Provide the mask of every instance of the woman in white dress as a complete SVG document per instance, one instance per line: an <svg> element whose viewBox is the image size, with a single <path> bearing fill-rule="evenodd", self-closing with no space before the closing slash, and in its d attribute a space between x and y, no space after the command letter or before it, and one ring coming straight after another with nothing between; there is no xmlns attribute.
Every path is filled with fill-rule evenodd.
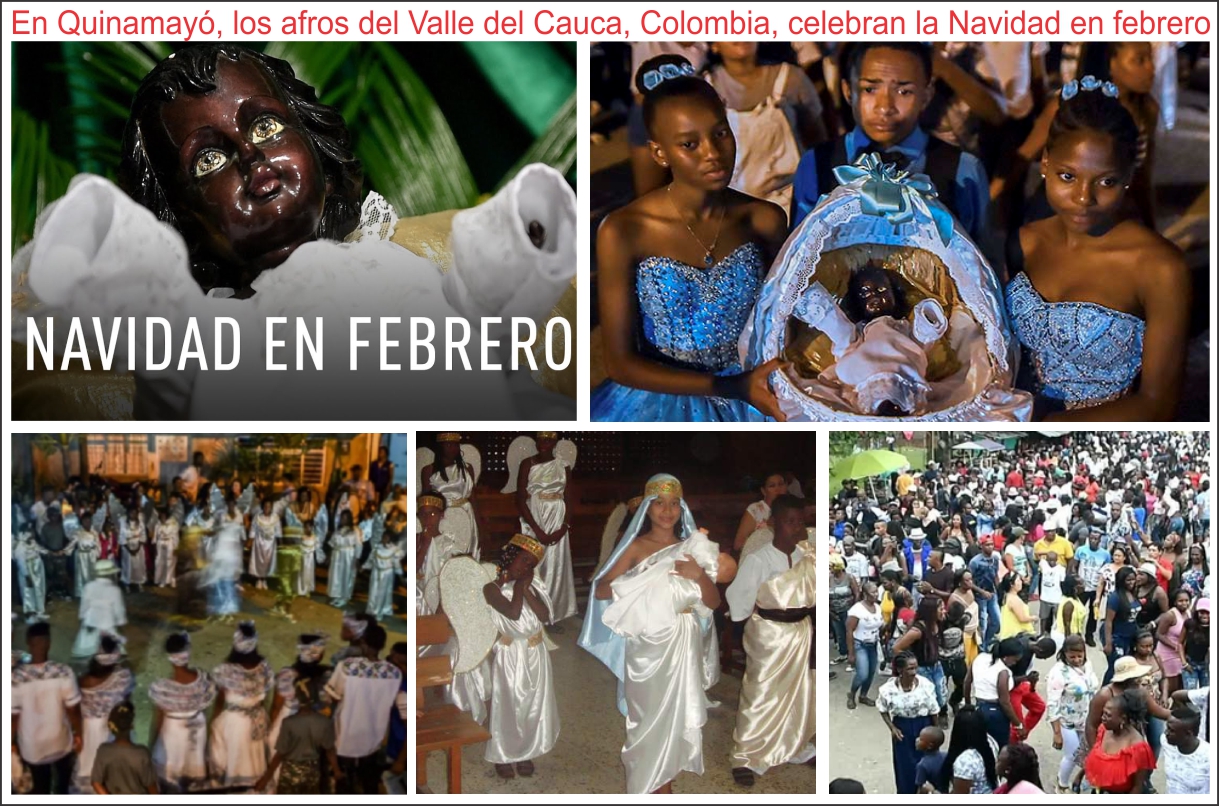
<svg viewBox="0 0 1219 806"><path fill-rule="evenodd" d="M436 438L436 458L434 462L421 470L423 481L423 493L437 493L446 500L446 509L459 508L465 510L473 527L469 546L462 547L462 553L469 552L475 559L480 558L476 520L473 506L470 500L476 481L475 470L463 458L461 448L461 435L457 433L439 433Z"/></svg>
<svg viewBox="0 0 1219 806"><path fill-rule="evenodd" d="M491 678L490 738L484 758L494 764L499 778L528 777L534 774L533 759L550 752L558 741L559 718L552 671L543 625L550 615L550 603L545 584L534 574L546 555L546 548L534 537L517 534L502 552L497 579L484 587L484 595L491 608L491 617L501 636L492 651Z"/></svg>
<svg viewBox="0 0 1219 806"><path fill-rule="evenodd" d="M570 525L567 515L566 495L571 469L565 460L553 454L558 437L557 432L538 432L536 439L538 453L521 461L519 473L527 482L517 488L516 502L521 521L521 534L535 538L546 547L545 555L535 572L545 586L551 601L548 624L553 624L578 614L570 542Z"/></svg>
<svg viewBox="0 0 1219 806"><path fill-rule="evenodd" d="M734 552L740 552L748 538L759 528L770 527L771 505L775 498L787 492L786 474L779 472L773 472L766 476L760 489L762 499L751 503L746 509L739 524L734 540Z"/></svg>
<svg viewBox="0 0 1219 806"><path fill-rule="evenodd" d="M315 691L321 692L332 669L322 663L328 637L322 634L303 634L298 637L297 658L293 665L285 667L278 672L275 678L275 693L272 699L268 745L269 751L273 756L283 721L299 711L296 693L297 681L308 680ZM272 779L277 785L279 778L279 768Z"/></svg>
<svg viewBox="0 0 1219 806"><path fill-rule="evenodd" d="M442 531L442 522L445 509L445 501L440 495L420 495L417 501L417 517L420 528L416 535L416 615L431 615L432 608L424 594L431 580L438 578L441 569L447 560L459 553L458 540L451 535Z"/></svg>
<svg viewBox="0 0 1219 806"><path fill-rule="evenodd" d="M296 595L308 597L312 595L316 588L316 567L318 563L325 563L324 549L321 542L315 533L315 528L312 520L303 521L304 532L301 543L302 555L301 569L297 579L296 588Z"/></svg>
<svg viewBox="0 0 1219 806"><path fill-rule="evenodd" d="M167 509L162 508L158 513L159 522L156 527L154 539L156 555L154 580L154 584L158 587L176 587L176 557L180 537L179 524Z"/></svg>
<svg viewBox="0 0 1219 806"><path fill-rule="evenodd" d="M371 551L364 568L370 572L368 599L366 612L380 619L393 616L393 597L396 577L402 574L403 553L395 541L392 533L386 531L382 536L382 542Z"/></svg>
<svg viewBox="0 0 1219 806"><path fill-rule="evenodd" d="M644 499L618 549L594 581L594 597L586 616L579 643L608 665L621 682L620 705L626 716L626 740L622 752L629 794L672 793L672 781L683 771L703 773L702 730L710 702L705 693L708 683L707 664L716 662L706 651L712 612L722 601L715 582L721 559L716 545L696 529L677 479L664 473L648 480Z"/></svg>
<svg viewBox="0 0 1219 806"><path fill-rule="evenodd" d="M330 565L328 577L328 594L333 607L344 608L353 596L358 562L364 540L362 531L354 526L353 517L349 509L343 509L339 518L339 527L330 537Z"/></svg>
<svg viewBox="0 0 1219 806"><path fill-rule="evenodd" d="M100 558L101 546L98 534L89 528L93 519L93 513L86 509L80 512L81 528L74 533L63 551L74 556L74 572L75 590L77 597L82 596L85 586L96 577L96 565Z"/></svg>
<svg viewBox="0 0 1219 806"><path fill-rule="evenodd" d="M146 528L142 517L136 508L128 509L127 516L123 521L120 530L122 581L130 593L133 589L138 592L140 587L147 583L147 569L144 548L147 538Z"/></svg>
<svg viewBox="0 0 1219 806"><path fill-rule="evenodd" d="M248 573L256 579L256 589L267 590L267 578L274 576L276 567L277 543L282 534L282 528L279 516L274 511L273 502L269 499L263 499L261 506L261 512L252 519L249 531L250 555Z"/></svg>
<svg viewBox="0 0 1219 806"><path fill-rule="evenodd" d="M91 772L98 747L114 739L109 728L109 715L113 708L130 697L135 687L135 679L131 670L120 665L123 658L122 646L117 637L107 634L102 636L98 652L91 660L87 671L80 677L79 684L81 697L82 743L73 780L73 789L75 793L92 794Z"/></svg>
<svg viewBox="0 0 1219 806"><path fill-rule="evenodd" d="M269 720L265 704L267 694L273 689L275 675L270 665L257 651L258 638L253 622L240 623L233 637L233 648L227 660L212 671L212 679L218 689L210 732L209 767L214 784L221 787L252 787L265 772L269 760L268 745Z"/></svg>
<svg viewBox="0 0 1219 806"><path fill-rule="evenodd" d="M172 668L172 676L154 681L149 690L149 698L154 708L149 743L152 749L153 766L162 793L184 793L206 787L209 781L207 743L208 737L207 712L216 698L216 687L207 673L190 666L190 641L187 633L170 635L165 644L165 651Z"/></svg>

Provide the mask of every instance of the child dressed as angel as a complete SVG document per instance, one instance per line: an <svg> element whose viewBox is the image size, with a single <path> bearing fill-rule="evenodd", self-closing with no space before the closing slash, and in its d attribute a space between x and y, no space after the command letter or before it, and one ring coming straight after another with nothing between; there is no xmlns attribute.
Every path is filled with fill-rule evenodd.
<svg viewBox="0 0 1219 806"><path fill-rule="evenodd" d="M534 775L534 759L547 753L555 746L559 732L559 718L552 671L544 628L550 616L550 600L544 582L533 572L546 555L546 548L538 539L518 533L501 552L496 580L484 586L484 596L491 609L490 615L500 634L492 654L491 677L490 738L484 758L494 764L497 775L504 779Z"/></svg>
<svg viewBox="0 0 1219 806"><path fill-rule="evenodd" d="M928 352L947 330L948 324L943 308L933 299L925 299L913 307L913 321L906 321L906 300L890 273L877 264L870 263L852 274L842 307L838 306L827 289L819 281L811 284L792 311L796 317L825 333L831 340L835 363L820 375L824 381L841 384L844 397L860 415L911 416L924 413L930 388L927 380Z"/></svg>

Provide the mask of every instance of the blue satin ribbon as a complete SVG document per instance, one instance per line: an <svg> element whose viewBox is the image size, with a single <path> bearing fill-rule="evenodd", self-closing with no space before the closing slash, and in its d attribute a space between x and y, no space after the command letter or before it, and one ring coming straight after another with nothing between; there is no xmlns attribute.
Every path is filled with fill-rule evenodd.
<svg viewBox="0 0 1219 806"><path fill-rule="evenodd" d="M864 153L854 164L835 167L833 173L840 184L857 187L861 193L861 209L867 214L881 216L894 226L914 221L917 217L932 222L945 246L951 241L954 226L952 213L938 200L937 190L926 175L897 170L893 164L884 163L875 153Z"/></svg>

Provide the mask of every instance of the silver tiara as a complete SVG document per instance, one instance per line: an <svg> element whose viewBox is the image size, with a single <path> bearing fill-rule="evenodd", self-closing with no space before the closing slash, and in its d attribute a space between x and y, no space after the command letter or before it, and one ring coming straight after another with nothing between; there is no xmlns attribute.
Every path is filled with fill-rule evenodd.
<svg viewBox="0 0 1219 806"><path fill-rule="evenodd" d="M693 66L687 62L682 64L667 63L654 70L650 70L643 74L642 83L645 89L650 92L662 83L667 80L685 76L694 76L696 72Z"/></svg>

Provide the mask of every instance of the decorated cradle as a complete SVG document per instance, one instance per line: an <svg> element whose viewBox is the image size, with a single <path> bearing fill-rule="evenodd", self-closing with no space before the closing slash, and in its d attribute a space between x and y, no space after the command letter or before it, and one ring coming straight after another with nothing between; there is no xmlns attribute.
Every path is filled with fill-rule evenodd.
<svg viewBox="0 0 1219 806"><path fill-rule="evenodd" d="M771 374L771 384L781 409L791 421L844 421L867 420L956 422L1029 420L1032 410L1032 397L1013 388L1018 346L1006 322L998 280L982 254L939 201L927 176L900 171L867 153L855 164L834 169L841 186L822 198L815 209L790 236L773 265L739 344L745 366L756 366L778 356L786 368ZM836 361L827 335L792 315L797 303L812 283L820 282L836 300L842 301L853 273L868 265L882 265L904 294L908 311L925 298L938 300L948 319L947 331L928 351L927 383L930 387L924 411L905 418L857 414L839 383L822 375Z"/></svg>

